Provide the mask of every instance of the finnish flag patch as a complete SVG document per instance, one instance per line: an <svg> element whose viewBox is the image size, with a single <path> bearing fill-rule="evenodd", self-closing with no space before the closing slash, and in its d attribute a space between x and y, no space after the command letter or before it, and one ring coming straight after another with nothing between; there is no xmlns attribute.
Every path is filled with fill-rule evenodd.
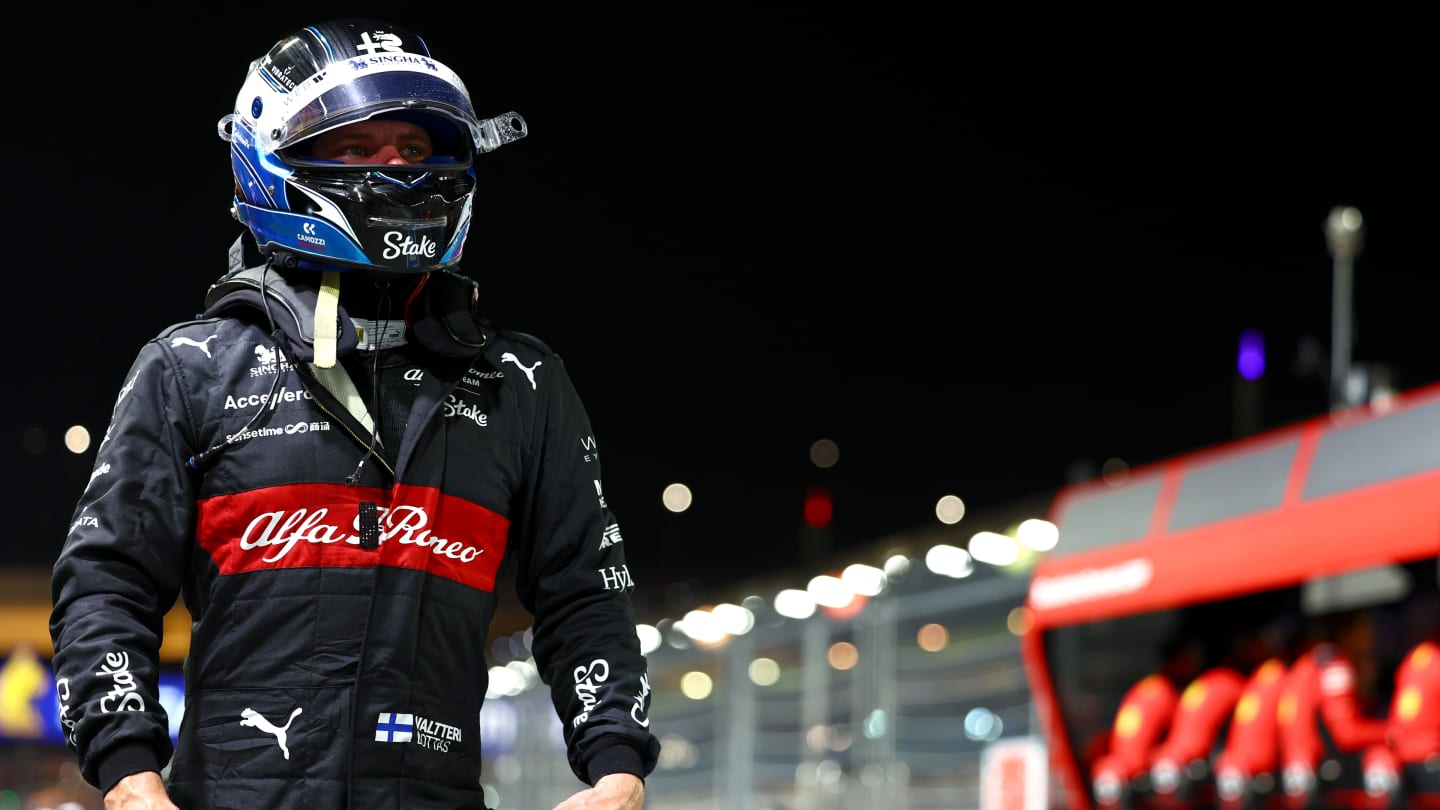
<svg viewBox="0 0 1440 810"><path fill-rule="evenodd" d="M381 712L378 717L375 738L376 742L390 742L405 743L411 741L414 733L414 715L407 713Z"/></svg>

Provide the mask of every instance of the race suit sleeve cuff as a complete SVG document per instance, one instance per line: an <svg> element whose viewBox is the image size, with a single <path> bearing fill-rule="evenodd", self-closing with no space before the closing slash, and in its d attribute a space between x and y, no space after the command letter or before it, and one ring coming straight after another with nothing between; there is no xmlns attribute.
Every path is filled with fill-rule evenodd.
<svg viewBox="0 0 1440 810"><path fill-rule="evenodd" d="M619 738L606 740L604 746L594 751L588 759L586 769L590 784L593 785L603 777L613 773L627 773L635 775L644 781L643 758L641 751Z"/></svg>
<svg viewBox="0 0 1440 810"><path fill-rule="evenodd" d="M103 795L112 788L123 778L132 774L147 771L161 772L162 764L158 762L155 753L147 746L136 744L119 746L108 754L97 768L97 786Z"/></svg>

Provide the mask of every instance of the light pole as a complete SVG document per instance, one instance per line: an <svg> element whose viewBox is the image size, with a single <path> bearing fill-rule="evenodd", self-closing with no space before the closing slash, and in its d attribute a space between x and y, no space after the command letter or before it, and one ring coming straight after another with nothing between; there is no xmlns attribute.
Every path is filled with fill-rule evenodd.
<svg viewBox="0 0 1440 810"><path fill-rule="evenodd" d="M1362 215L1358 209L1350 206L1337 206L1332 208L1325 222L1325 232L1333 266L1331 367L1329 381L1331 410L1335 411L1356 404L1349 382L1352 344L1352 292L1355 260L1362 248L1364 231Z"/></svg>

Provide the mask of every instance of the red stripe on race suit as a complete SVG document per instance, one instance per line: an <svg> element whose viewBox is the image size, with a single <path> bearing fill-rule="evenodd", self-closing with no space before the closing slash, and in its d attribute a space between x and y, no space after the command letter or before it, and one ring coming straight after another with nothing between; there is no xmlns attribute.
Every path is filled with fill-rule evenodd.
<svg viewBox="0 0 1440 810"><path fill-rule="evenodd" d="M197 538L214 559L222 575L286 568L325 567L356 568L384 565L428 572L488 592L494 589L496 574L505 550L509 519L478 505L430 487L398 485L391 490L324 483L279 486L203 499L199 503ZM377 549L361 549L358 524L359 505L363 500L377 504L381 542Z"/></svg>

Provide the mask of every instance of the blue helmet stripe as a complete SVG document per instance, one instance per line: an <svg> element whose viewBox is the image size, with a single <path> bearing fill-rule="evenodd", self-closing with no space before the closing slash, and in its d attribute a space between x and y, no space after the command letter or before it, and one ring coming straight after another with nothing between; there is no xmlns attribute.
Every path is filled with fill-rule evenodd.
<svg viewBox="0 0 1440 810"><path fill-rule="evenodd" d="M305 30L311 33L325 49L327 56L327 63L335 61L335 52L328 39L314 26L308 26Z"/></svg>

